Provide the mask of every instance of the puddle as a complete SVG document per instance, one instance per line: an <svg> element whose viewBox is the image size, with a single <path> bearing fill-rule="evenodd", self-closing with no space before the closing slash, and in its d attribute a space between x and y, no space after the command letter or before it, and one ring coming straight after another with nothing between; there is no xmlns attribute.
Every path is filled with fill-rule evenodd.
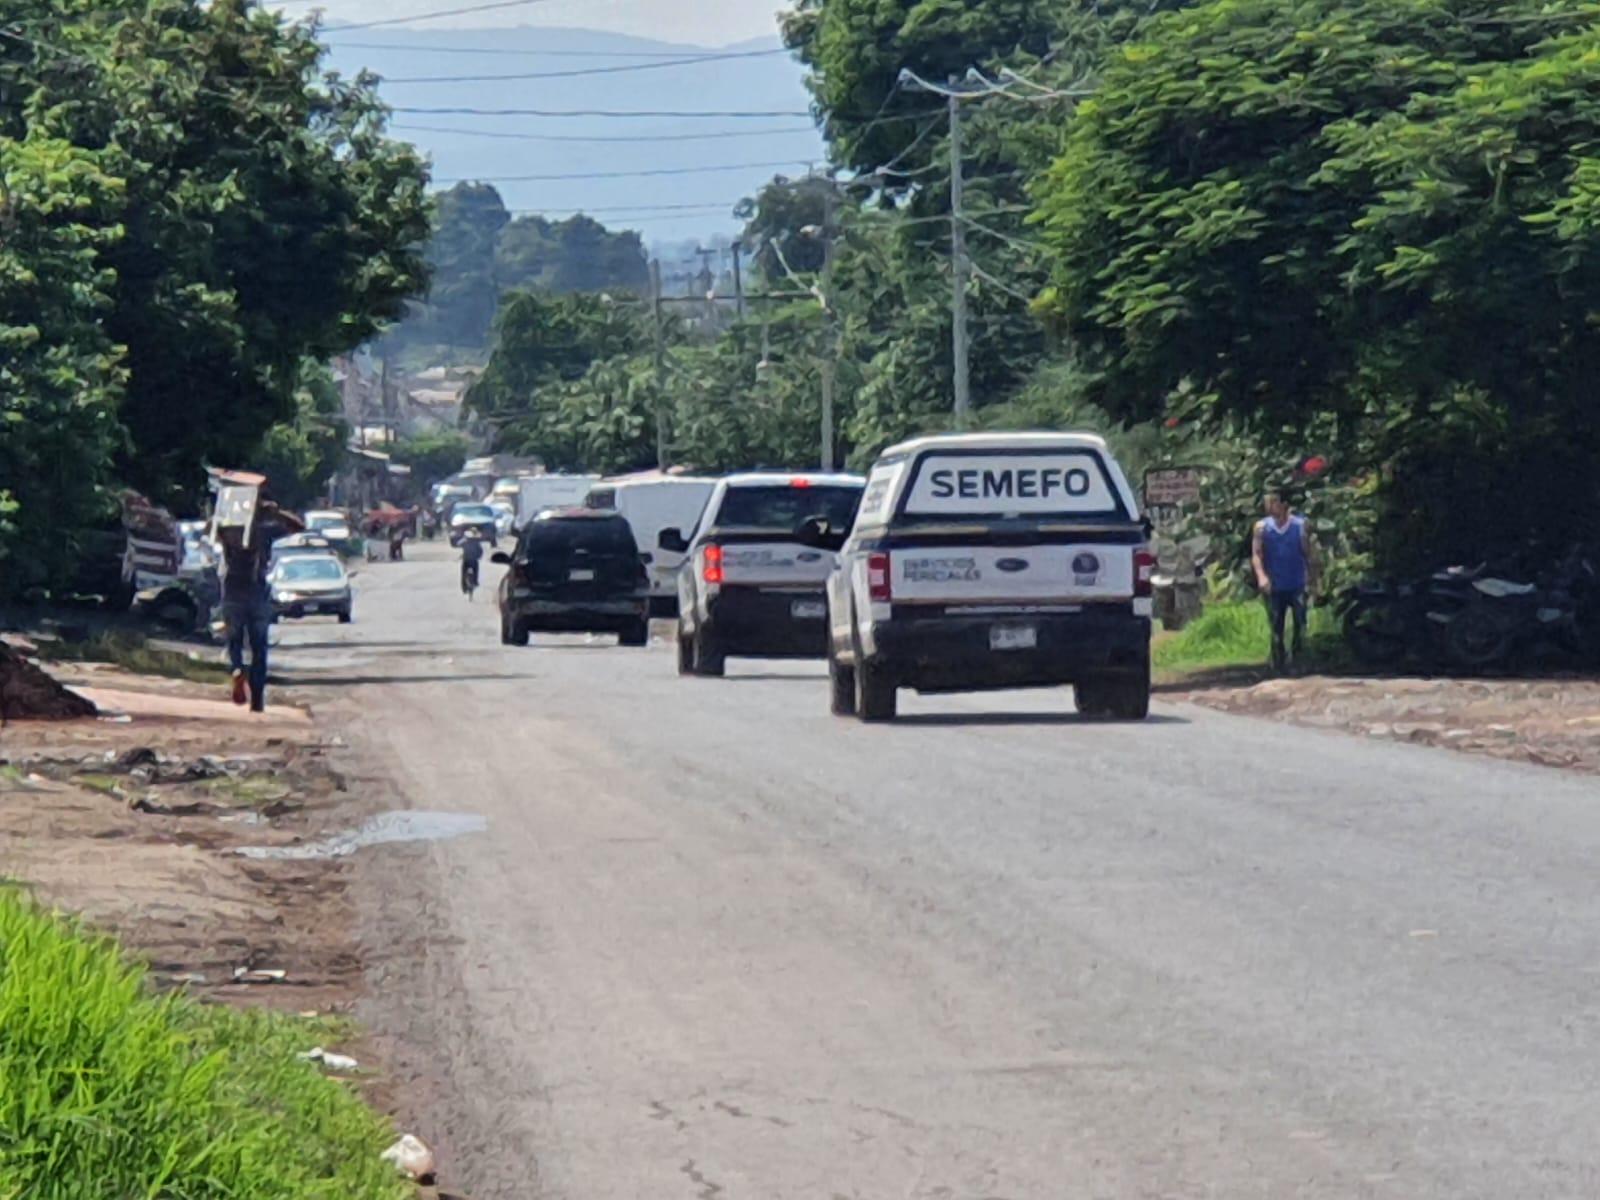
<svg viewBox="0 0 1600 1200"><path fill-rule="evenodd" d="M358 829L316 842L284 847L244 847L235 852L248 858L282 860L330 859L348 856L363 848L385 844L447 840L487 831L488 821L476 815L413 811L386 813L367 820Z"/></svg>

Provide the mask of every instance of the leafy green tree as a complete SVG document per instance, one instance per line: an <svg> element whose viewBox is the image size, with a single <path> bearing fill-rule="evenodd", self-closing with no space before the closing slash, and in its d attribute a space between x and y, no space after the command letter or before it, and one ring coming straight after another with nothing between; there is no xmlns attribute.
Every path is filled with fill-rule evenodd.
<svg viewBox="0 0 1600 1200"><path fill-rule="evenodd" d="M123 180L120 215L124 235L99 248L98 265L112 273L103 328L125 351L126 391L120 413L129 441L118 467L130 482L163 499L196 488L200 463L239 459L274 423L294 418L302 358L324 359L357 346L403 312L404 301L426 282L421 247L427 233L426 169L412 148L384 137L384 113L372 78L343 79L325 72L313 27L286 23L247 0L104 0L15 0L6 14L24 51L0 63L0 136L57 138L99 152L105 170Z"/></svg>
<svg viewBox="0 0 1600 1200"><path fill-rule="evenodd" d="M754 248L753 262L771 286L788 287L784 264L797 273L818 273L823 267L825 243L816 233L823 228L827 216L828 194L838 187L831 179L819 176L792 180L780 175L763 186L756 196L744 200L735 208L735 215L745 222L744 243Z"/></svg>
<svg viewBox="0 0 1600 1200"><path fill-rule="evenodd" d="M1040 306L1083 347L1097 381L1091 395L1119 417L1154 416L1177 395L1184 410L1236 416L1250 428L1287 441L1321 413L1334 417L1337 447L1363 470L1381 467L1388 482L1391 554L1474 552L1486 541L1516 542L1547 525L1551 511L1576 511L1580 530L1600 509L1600 434L1590 384L1597 360L1595 180L1600 179L1600 36L1586 10L1522 3L1215 0L1152 21L1106 65L1098 94L1071 126L1062 155L1038 190L1040 230L1054 252L1054 286Z"/></svg>
<svg viewBox="0 0 1600 1200"><path fill-rule="evenodd" d="M485 346L497 311L501 284L496 271L498 242L511 219L496 188L488 184L461 183L437 196L433 235L428 247L428 258L433 270L432 286L421 319L427 331L420 336L443 343L464 346Z"/></svg>
<svg viewBox="0 0 1600 1200"><path fill-rule="evenodd" d="M908 156L924 132L915 118L940 111L943 101L899 87L900 72L906 68L931 81L942 83L999 60L1033 60L1050 53L1065 5L1058 0L988 0L980 5L953 0L801 0L785 24L786 42L812 70L807 80L823 118L832 155L839 165L866 172L897 158L913 165L928 160Z"/></svg>
<svg viewBox="0 0 1600 1200"><path fill-rule="evenodd" d="M391 460L409 466L418 482L427 485L443 480L460 471L470 454L472 443L465 435L453 430L419 435L399 440L388 448Z"/></svg>
<svg viewBox="0 0 1600 1200"><path fill-rule="evenodd" d="M497 346L485 370L467 392L466 410L489 423L496 431L495 447L539 455L552 467L579 466L586 440L570 412L561 411L561 403L597 364L636 357L650 345L650 338L637 307L606 296L588 294L554 295L528 291L509 294L499 315ZM610 380L603 391L614 398L626 392Z"/></svg>
<svg viewBox="0 0 1600 1200"><path fill-rule="evenodd" d="M495 320L502 300L509 292L532 290L553 293L585 291L641 292L649 285L648 261L637 231L612 231L583 214L556 223L536 215L512 217L493 184L461 182L437 197L434 231L426 252L433 271L433 287L424 302L413 305L407 320L384 341L385 350L400 351L416 346L448 346L462 350L483 350L493 345Z"/></svg>
<svg viewBox="0 0 1600 1200"><path fill-rule="evenodd" d="M342 416L341 396L329 370L323 365L309 360L302 363L301 383L296 393L296 418L272 426L244 461L269 478L273 493L279 502L300 510L309 507L327 492L327 484L340 466L349 438L349 429Z"/></svg>
<svg viewBox="0 0 1600 1200"><path fill-rule="evenodd" d="M102 166L104 156L36 135L15 141L0 135L0 597L64 576L76 558L78 533L110 513L108 466L123 437L117 422L117 401L123 380L118 350L102 326L114 278L100 263L101 253L115 239L123 185Z"/></svg>

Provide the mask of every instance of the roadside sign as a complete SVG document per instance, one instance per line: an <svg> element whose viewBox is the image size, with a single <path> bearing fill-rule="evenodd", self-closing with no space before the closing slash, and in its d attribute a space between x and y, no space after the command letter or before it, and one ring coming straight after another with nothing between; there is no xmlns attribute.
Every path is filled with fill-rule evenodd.
<svg viewBox="0 0 1600 1200"><path fill-rule="evenodd" d="M1204 468L1188 466L1152 469L1145 472L1144 497L1146 513L1157 528L1169 526L1181 517L1186 507L1200 503L1204 478Z"/></svg>

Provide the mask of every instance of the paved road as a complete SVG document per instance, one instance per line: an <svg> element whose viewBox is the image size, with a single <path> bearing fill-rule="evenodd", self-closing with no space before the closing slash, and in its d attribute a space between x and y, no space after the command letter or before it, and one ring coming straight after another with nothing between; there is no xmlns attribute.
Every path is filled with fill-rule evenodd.
<svg viewBox="0 0 1600 1200"><path fill-rule="evenodd" d="M391 766L367 785L407 807L484 815L490 833L441 844L368 851L358 879L376 957L370 1020L398 1035L394 1058L428 1095L422 1131L438 1137L472 1200L950 1198L1591 1198L1600 1194L1600 899L1600 791L1591 780L1173 708L1140 728L1081 724L1054 693L908 700L899 725L871 728L830 718L818 666L737 664L727 681L678 680L670 654L563 640L523 651L499 647L490 603L467 606L439 558L367 570L360 582L357 625L295 628L285 660L353 718L361 748Z"/></svg>

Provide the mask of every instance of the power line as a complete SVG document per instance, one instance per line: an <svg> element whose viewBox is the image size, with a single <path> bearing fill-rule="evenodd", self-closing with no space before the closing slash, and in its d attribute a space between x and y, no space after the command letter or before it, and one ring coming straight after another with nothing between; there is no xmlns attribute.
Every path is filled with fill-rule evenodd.
<svg viewBox="0 0 1600 1200"><path fill-rule="evenodd" d="M505 117L588 118L647 119L692 119L715 118L740 119L794 118L811 116L808 112L787 110L747 111L589 110L487 109L467 107L420 107L394 106L392 112L419 115L467 115Z"/></svg>
<svg viewBox="0 0 1600 1200"><path fill-rule="evenodd" d="M495 175L490 181L498 183L527 182L553 182L573 180L594 180L643 177L692 175L715 172L779 168L807 164L802 160L791 159L777 162L748 163L606 172L511 175ZM432 181L439 184L483 181L474 177L470 178L441 178Z"/></svg>
<svg viewBox="0 0 1600 1200"><path fill-rule="evenodd" d="M603 214L642 214L699 211L725 211L730 213L738 201L725 204L676 204L649 206L623 206L576 208L571 210L573 216ZM521 216L546 216L550 209L510 209L510 214Z"/></svg>
<svg viewBox="0 0 1600 1200"><path fill-rule="evenodd" d="M327 32L344 32L412 23L446 17L519 7L548 2L550 0L497 0L493 2L372 21L327 27Z"/></svg>
<svg viewBox="0 0 1600 1200"><path fill-rule="evenodd" d="M356 49L414 54L466 54L515 57L584 58L648 59L676 59L691 54L694 48L668 51L635 51L516 49L500 47L409 46L396 43L374 43L340 42L335 49ZM784 53L780 48L762 53Z"/></svg>
<svg viewBox="0 0 1600 1200"><path fill-rule="evenodd" d="M1035 297L1027 295L995 277L974 262L969 264L969 268L974 276L996 288L1012 298L1031 305Z"/></svg>
<svg viewBox="0 0 1600 1200"><path fill-rule="evenodd" d="M717 53L647 62L542 72L472 75L416 77L385 77L384 82L390 84L445 84L559 79L617 74L656 70L730 60L767 57L788 52L782 49L754 51Z"/></svg>
<svg viewBox="0 0 1600 1200"><path fill-rule="evenodd" d="M816 126L791 126L749 130L729 130L698 133L644 135L605 135L599 136L540 134L520 132L481 130L396 123L390 129L512 140L523 140L541 142L573 142L630 143L713 140L784 135L803 133L817 135Z"/></svg>
<svg viewBox="0 0 1600 1200"><path fill-rule="evenodd" d="M969 215L964 214L961 219L969 227L999 240L1024 253L1033 253L1037 252L1052 253L1052 249L1041 242L1019 238L992 228L975 220Z"/></svg>

